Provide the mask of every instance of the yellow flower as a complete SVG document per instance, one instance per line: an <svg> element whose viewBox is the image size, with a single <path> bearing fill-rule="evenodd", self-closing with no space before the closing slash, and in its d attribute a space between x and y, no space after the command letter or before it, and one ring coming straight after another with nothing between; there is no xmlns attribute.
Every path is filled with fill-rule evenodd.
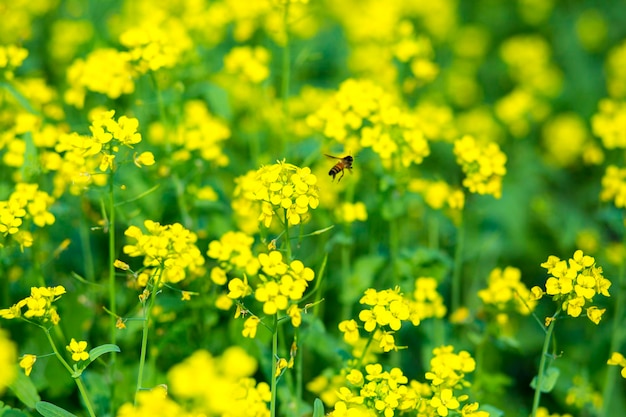
<svg viewBox="0 0 626 417"><path fill-rule="evenodd" d="M13 382L17 376L15 365L15 361L17 360L17 348L15 343L8 338L8 334L4 330L0 329L0 397L4 392L5 388Z"/></svg>
<svg viewBox="0 0 626 417"><path fill-rule="evenodd" d="M244 323L244 328L242 332L243 337L254 338L256 335L257 329L260 322L259 318L255 316L250 316Z"/></svg>
<svg viewBox="0 0 626 417"><path fill-rule="evenodd" d="M37 359L36 355L29 354L25 354L19 363L19 366L24 369L26 377L27 376L29 376L35 363Z"/></svg>
<svg viewBox="0 0 626 417"><path fill-rule="evenodd" d="M72 353L72 360L77 361L75 362L82 361L89 359L89 353L84 350L87 348L87 341L82 341L78 342L72 337L70 344L66 347L68 351Z"/></svg>

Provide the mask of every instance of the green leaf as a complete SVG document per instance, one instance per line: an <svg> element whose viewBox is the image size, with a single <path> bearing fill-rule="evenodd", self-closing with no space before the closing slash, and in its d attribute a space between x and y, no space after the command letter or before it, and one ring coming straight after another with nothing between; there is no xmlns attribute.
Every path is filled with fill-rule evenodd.
<svg viewBox="0 0 626 417"><path fill-rule="evenodd" d="M29 417L29 415L22 411L21 410L12 408L4 403L5 402L0 401L0 417Z"/></svg>
<svg viewBox="0 0 626 417"><path fill-rule="evenodd" d="M42 401L36 402L35 408L39 413L45 417L76 417L75 415L67 411L62 408L50 403Z"/></svg>
<svg viewBox="0 0 626 417"><path fill-rule="evenodd" d="M318 398L316 398L314 402L313 410L313 414L312 417L324 417L324 406L322 401Z"/></svg>
<svg viewBox="0 0 626 417"><path fill-rule="evenodd" d="M104 354L112 352L121 352L119 346L112 344L104 344L94 348L89 351L89 364L96 360L96 359Z"/></svg>
<svg viewBox="0 0 626 417"><path fill-rule="evenodd" d="M30 377L26 376L20 368L20 370L17 377L9 387L11 390L21 402L29 408L34 408L36 403L41 400L36 388Z"/></svg>
<svg viewBox="0 0 626 417"><path fill-rule="evenodd" d="M551 367L545 370L546 371L542 381L540 389L542 393L547 393L551 392L555 385L560 374L559 368ZM535 376L531 382L530 386L534 389L536 389L537 381L537 376Z"/></svg>

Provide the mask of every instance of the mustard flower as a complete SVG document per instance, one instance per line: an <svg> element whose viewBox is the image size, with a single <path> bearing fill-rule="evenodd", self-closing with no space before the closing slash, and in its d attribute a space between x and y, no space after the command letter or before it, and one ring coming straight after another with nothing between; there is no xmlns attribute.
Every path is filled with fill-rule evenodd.
<svg viewBox="0 0 626 417"><path fill-rule="evenodd" d="M242 333L244 337L253 338L256 336L257 329L260 322L259 318L255 316L250 316L244 323L244 328Z"/></svg>
<svg viewBox="0 0 626 417"><path fill-rule="evenodd" d="M612 365L619 366L622 368L620 372L621 372L621 376L626 379L626 358L621 353L617 352L612 352L611 356L607 362L608 365Z"/></svg>
<svg viewBox="0 0 626 417"><path fill-rule="evenodd" d="M14 235L18 233L25 219L31 219L34 224L39 227L43 227L54 224L55 220L55 216L49 210L55 200L54 198L44 191L38 190L39 186L36 184L18 183L7 201L0 201L0 234L7 235Z"/></svg>
<svg viewBox="0 0 626 417"><path fill-rule="evenodd" d="M258 384L249 378L255 373L258 367L258 362L242 348L238 346L227 347L221 356L213 356L205 350L198 350L190 356L170 369L167 375L171 391L176 397L194 404L194 412L208 415L243 416L256 416L255 412L264 407L258 402L266 397L265 383ZM256 410L248 412L241 396L242 392L250 392L250 401L247 405Z"/></svg>
<svg viewBox="0 0 626 417"><path fill-rule="evenodd" d="M542 143L545 149L550 162L562 167L569 166L577 162L578 159L584 155L591 145L588 132L584 121L580 116L575 113L564 113L558 115L546 122L542 130Z"/></svg>
<svg viewBox="0 0 626 417"><path fill-rule="evenodd" d="M186 413L184 408L168 397L166 386L158 386L150 390L138 391L136 399L136 404L126 403L119 408L116 415L118 417L133 417L147 415L158 417L174 416L187 417L192 417L192 414Z"/></svg>
<svg viewBox="0 0 626 417"><path fill-rule="evenodd" d="M84 350L87 348L87 341L81 341L77 342L74 338L72 338L69 345L65 348L72 354L72 358L75 362L82 361L89 359L89 353Z"/></svg>
<svg viewBox="0 0 626 417"><path fill-rule="evenodd" d="M626 102L622 101L607 99L602 99L598 105L598 111L591 117L592 130L595 136L598 136L602 141L602 143L606 149L626 148L626 133L624 130L626 126Z"/></svg>
<svg viewBox="0 0 626 417"><path fill-rule="evenodd" d="M452 389L446 388L435 394L435 395L430 401L430 405L436 409L438 415L443 417L448 416L450 410L457 410L460 406L458 399L454 397Z"/></svg>
<svg viewBox="0 0 626 417"><path fill-rule="evenodd" d="M605 174L601 180L602 186L602 190L600 194L600 201L610 201L618 208L622 208L626 207L626 169L618 167L614 165L609 165L606 169Z"/></svg>
<svg viewBox="0 0 626 417"><path fill-rule="evenodd" d="M490 274L488 280L488 288L484 289L478 291L478 295L485 305L490 305L494 307L500 312L505 312L510 309L513 309L520 314L527 315L531 313L536 305L535 301L530 301L530 291L521 280L521 272L518 268L510 267L503 268L495 268Z"/></svg>
<svg viewBox="0 0 626 417"><path fill-rule="evenodd" d="M258 271L260 267L259 259L252 253L252 246L254 242L254 238L244 233L229 231L224 234L219 240L215 240L209 243L207 254L209 257L217 260L221 269L225 272L235 271L245 273L249 275L255 275ZM225 283L224 279L220 278L219 281Z"/></svg>
<svg viewBox="0 0 626 417"><path fill-rule="evenodd" d="M454 143L454 153L459 164L466 176L463 181L463 185L473 193L493 195L496 198L500 198L502 190L502 178L506 173L505 162L506 164L506 156L495 143L489 143L485 146L478 144L473 137L466 135Z"/></svg>
<svg viewBox="0 0 626 417"><path fill-rule="evenodd" d="M392 416L402 412L409 412L417 407L419 400L419 395L409 384L408 379L399 368L393 368L386 372L380 364L370 364L365 366L365 374L357 369L350 369L346 379L350 386L339 387L338 394L340 401L336 403L332 416L353 415L375 415Z"/></svg>
<svg viewBox="0 0 626 417"><path fill-rule="evenodd" d="M219 167L228 166L229 158L223 151L225 141L229 140L231 136L231 131L226 123L211 113L203 100L189 100L184 103L181 121L177 125L175 135L169 134L161 122L156 122L150 125L148 136L150 143L170 149L172 161L182 164L187 162L196 156Z"/></svg>
<svg viewBox="0 0 626 417"><path fill-rule="evenodd" d="M344 202L336 209L335 213L336 217L342 222L349 224L358 221L367 221L367 212L365 204L362 202L358 202L352 203Z"/></svg>
<svg viewBox="0 0 626 417"><path fill-rule="evenodd" d="M549 43L542 38L536 35L519 35L506 40L501 44L500 54L504 62L508 65L510 75L519 85L528 90L549 97L555 97L561 91L562 75L552 61L551 58L552 51Z"/></svg>
<svg viewBox="0 0 626 417"><path fill-rule="evenodd" d="M149 71L156 71L161 68L171 68L180 62L183 54L192 48L192 42L183 23L177 19L170 18L163 21L155 19L144 20L140 26L132 27L123 32L120 36L120 43L129 49L130 59L138 73L143 74Z"/></svg>
<svg viewBox="0 0 626 417"><path fill-rule="evenodd" d="M359 302L364 305L370 307L363 310L359 313L359 318L364 324L364 328L367 332L371 333L378 329L385 328L395 331L399 330L403 321L408 321L411 316L411 308L410 301L401 295L399 288L392 290L377 291L373 289L366 290L364 295Z"/></svg>
<svg viewBox="0 0 626 417"><path fill-rule="evenodd" d="M287 222L289 226L297 225L303 222L308 214L309 210L317 208L319 204L318 190L316 186L317 178L308 167L302 168L280 161L273 165L261 167L251 179L251 183L242 187L252 191L245 196L260 203L260 213L257 220L266 227L270 227L275 216L282 222Z"/></svg>
<svg viewBox="0 0 626 417"><path fill-rule="evenodd" d="M558 303L559 309L574 317L580 316L584 308L589 319L596 324L598 324L605 310L592 305L593 299L596 295L610 296L608 290L612 283L602 275L602 268L597 266L593 257L583 254L582 250L577 250L567 262L552 255L541 266L546 269L551 276L547 280L545 286L545 294L550 295L554 301ZM540 299L544 294L543 290L539 287L533 287L529 298L535 300Z"/></svg>
<svg viewBox="0 0 626 417"><path fill-rule="evenodd" d="M255 84L259 84L268 78L270 74L269 66L270 54L268 50L262 47L241 46L233 48L224 59L224 68L226 72L239 75L244 80Z"/></svg>
<svg viewBox="0 0 626 417"><path fill-rule="evenodd" d="M0 395L2 395L7 387L14 381L17 376L17 373L14 365L17 359L17 348L15 343L9 339L7 334L4 330L0 329ZM28 370L27 375L31 372Z"/></svg>
<svg viewBox="0 0 626 417"><path fill-rule="evenodd" d="M31 295L21 300L8 309L0 309L0 317L7 319L12 319L22 317L29 319L36 319L43 323L50 322L54 325L59 324L60 318L55 307L51 304L59 299L61 295L65 294L67 290L62 286L54 287L31 287ZM22 307L27 307L26 311L22 313Z"/></svg>
<svg viewBox="0 0 626 417"><path fill-rule="evenodd" d="M409 319L413 325L417 325L422 320L429 318L443 318L447 311L442 295L437 292L437 280L431 277L418 277L415 281L415 289L413 293L413 299L410 305L410 315Z"/></svg>
<svg viewBox="0 0 626 417"><path fill-rule="evenodd" d="M356 321L352 319L348 320L345 320L339 323L338 327L340 331L344 334L344 340L349 344L353 345L359 340L359 336L358 325Z"/></svg>
<svg viewBox="0 0 626 417"><path fill-rule="evenodd" d="M148 268L161 268L163 272L161 279L161 283L176 283L186 278L189 273L193 276L202 273L202 267L204 263L204 259L196 245L197 238L196 234L185 229L181 224L177 223L170 225L162 225L157 222L147 220L143 222L147 233L135 226L131 226L124 232L128 239L135 243L123 246L123 252L131 257L143 256L143 265Z"/></svg>
<svg viewBox="0 0 626 417"><path fill-rule="evenodd" d="M131 64L131 55L127 52L121 52L111 48L94 49L85 59L76 59L67 70L67 79L70 89L65 92L65 103L83 109L86 90L105 94L112 99L117 99L122 95L134 92L135 86L133 80L135 73Z"/></svg>
<svg viewBox="0 0 626 417"><path fill-rule="evenodd" d="M415 116L397 105L394 97L386 92L382 87L369 80L361 80L349 79L341 84L337 93L315 113L307 117L307 125L321 132L327 137L342 144L347 148L358 150L367 147L371 148L381 159L382 164L388 169L399 167L407 168L412 164L420 164L430 153L428 142Z"/></svg>
<svg viewBox="0 0 626 417"><path fill-rule="evenodd" d="M24 372L26 376L30 376L33 366L37 359L36 355L29 354L25 354L22 358L19 363L19 366L24 369Z"/></svg>
<svg viewBox="0 0 626 417"><path fill-rule="evenodd" d="M509 131L514 137L519 138L526 136L530 130L532 124L543 121L550 114L550 108L546 101L532 92L522 88L517 88L498 100L495 105L495 112L498 117L507 127Z"/></svg>
<svg viewBox="0 0 626 417"><path fill-rule="evenodd" d="M426 374L426 379L430 382L430 386L423 386L420 391L422 398L426 400L421 403L424 412L440 416L448 415L452 409L463 416L484 417L489 416L484 412L478 412L478 403L464 403L470 399L468 395L459 395L455 392L471 384L465 379L465 375L475 370L476 363L469 353L464 351L455 354L453 346L442 346L433 350L434 357L430 360L430 369Z"/></svg>
<svg viewBox="0 0 626 417"><path fill-rule="evenodd" d="M2 78L6 80L12 80L14 77L14 70L22 65L23 61L28 57L28 50L15 45L7 45L5 46L0 46L0 68L2 71Z"/></svg>

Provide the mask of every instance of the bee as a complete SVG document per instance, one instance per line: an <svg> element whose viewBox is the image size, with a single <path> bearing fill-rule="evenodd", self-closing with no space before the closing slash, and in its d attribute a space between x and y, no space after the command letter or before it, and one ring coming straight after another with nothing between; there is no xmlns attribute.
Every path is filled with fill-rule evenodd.
<svg viewBox="0 0 626 417"><path fill-rule="evenodd" d="M329 170L329 175L333 177L333 182L337 174L341 172L341 176L338 178L338 183L345 174L344 169L348 169L351 173L353 161L353 157L349 155L341 158L333 156L327 154L323 154L326 156L333 159L337 159L339 161Z"/></svg>

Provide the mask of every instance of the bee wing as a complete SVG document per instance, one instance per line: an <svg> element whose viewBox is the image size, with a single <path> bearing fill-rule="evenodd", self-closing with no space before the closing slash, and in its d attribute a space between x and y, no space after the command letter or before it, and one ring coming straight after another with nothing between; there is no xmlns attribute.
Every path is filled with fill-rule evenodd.
<svg viewBox="0 0 626 417"><path fill-rule="evenodd" d="M333 159L341 160L343 158L333 156L328 154L323 154L327 157Z"/></svg>

